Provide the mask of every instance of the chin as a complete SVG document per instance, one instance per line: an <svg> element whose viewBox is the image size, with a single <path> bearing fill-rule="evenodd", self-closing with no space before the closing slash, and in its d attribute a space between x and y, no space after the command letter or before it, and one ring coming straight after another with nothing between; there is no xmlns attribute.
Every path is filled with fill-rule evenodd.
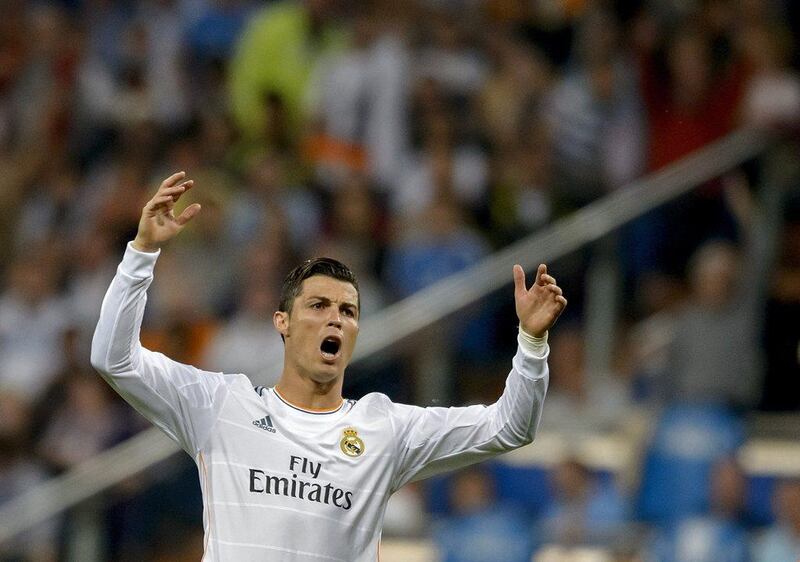
<svg viewBox="0 0 800 562"><path fill-rule="evenodd" d="M344 371L339 369L337 366L330 365L326 365L325 368L315 371L311 375L312 380L317 383L324 384L332 382L344 375Z"/></svg>

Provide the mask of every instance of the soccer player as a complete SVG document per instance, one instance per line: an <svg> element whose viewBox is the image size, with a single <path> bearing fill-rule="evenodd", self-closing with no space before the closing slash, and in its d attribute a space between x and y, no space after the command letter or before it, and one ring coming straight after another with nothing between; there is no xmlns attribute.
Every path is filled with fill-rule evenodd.
<svg viewBox="0 0 800 562"><path fill-rule="evenodd" d="M486 459L532 442L537 427L548 382L547 333L567 304L562 292L543 264L539 266L533 286L528 290L521 266L514 266L515 300L520 326L517 352L502 397L493 405L452 408L424 408L394 403L385 395L373 392L356 401L342 399L343 375L352 355L359 329L359 294L357 280L344 264L325 258L309 260L288 274L273 321L286 346L282 376L274 388L254 387L245 375L208 372L176 362L140 346L139 332L153 269L162 244L177 234L201 209L192 204L177 216L172 212L176 202L193 184L182 171L167 178L143 210L137 235L128 248L106 295L92 345L92 363L110 385L133 406L178 443L197 463L204 504L205 561L311 561L374 562L378 560L382 521L389 496L406 483Z"/></svg>

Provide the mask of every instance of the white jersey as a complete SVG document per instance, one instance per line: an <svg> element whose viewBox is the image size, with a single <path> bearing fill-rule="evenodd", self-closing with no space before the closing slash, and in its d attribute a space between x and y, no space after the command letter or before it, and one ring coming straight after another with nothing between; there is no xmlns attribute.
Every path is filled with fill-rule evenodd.
<svg viewBox="0 0 800 562"><path fill-rule="evenodd" d="M528 342L520 343L503 395L495 404L453 408L424 408L394 403L386 396L375 392L357 400L345 400L336 410L313 413L288 403L274 388L254 387L245 375L208 372L170 360L139 345L139 331L157 254L137 252L130 245L105 298L92 346L92 363L115 390L184 449L197 463L204 505L205 561L313 561L372 562L378 561L382 522L389 496L407 482L474 463L526 444L533 440L547 386L547 344L535 349Z"/></svg>

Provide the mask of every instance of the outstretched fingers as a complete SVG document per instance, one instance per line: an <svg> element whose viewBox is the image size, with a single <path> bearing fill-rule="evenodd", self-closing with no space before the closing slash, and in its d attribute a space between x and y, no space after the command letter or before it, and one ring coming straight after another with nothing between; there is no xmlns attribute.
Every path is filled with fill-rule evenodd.
<svg viewBox="0 0 800 562"><path fill-rule="evenodd" d="M192 188L194 184L193 180L185 180L185 172L178 172L165 179L154 196L148 203L147 208L152 211L164 209L171 211L175 204L185 192Z"/></svg>
<svg viewBox="0 0 800 562"><path fill-rule="evenodd" d="M537 273L537 284L544 287L556 285L556 279L552 276L547 273L546 265L541 264Z"/></svg>
<svg viewBox="0 0 800 562"><path fill-rule="evenodd" d="M179 183L185 178L186 174L183 170L172 175L167 178L161 183L160 190L172 187Z"/></svg>
<svg viewBox="0 0 800 562"><path fill-rule="evenodd" d="M193 180L187 179L185 172L181 171L173 174L163 180L155 194L144 206L134 244L136 248L145 251L155 251L164 243L176 235L200 210L200 205L196 203L188 206L178 217L175 216L174 209L177 202L184 193L194 186Z"/></svg>
<svg viewBox="0 0 800 562"><path fill-rule="evenodd" d="M563 293L562 289L558 286L555 278L547 273L547 268L546 264L540 264L537 269L535 284L531 287L531 291L537 286L541 287L557 296L561 296ZM518 296L529 291L526 286L525 275L523 268L518 264L513 267L513 273L515 288L515 292Z"/></svg>
<svg viewBox="0 0 800 562"><path fill-rule="evenodd" d="M539 264L536 274L535 279L535 284L540 286L544 286L547 282L545 280L547 276L547 268L546 264Z"/></svg>
<svg viewBox="0 0 800 562"><path fill-rule="evenodd" d="M555 302L560 303L562 308L567 305L567 301L563 294L563 289L556 284L556 280L552 276L546 275L543 276L545 284L544 286L545 290L549 292L554 298Z"/></svg>
<svg viewBox="0 0 800 562"><path fill-rule="evenodd" d="M555 302L559 303L564 306L566 306L567 302L566 298L563 296L563 292L561 288L555 285L551 285L547 287L554 297Z"/></svg>
<svg viewBox="0 0 800 562"><path fill-rule="evenodd" d="M547 264L540 264L537 268L535 282L528 291L525 285L525 277L524 270L518 265L514 265L515 298L517 315L520 321L521 328L527 333L541 338L553 325L566 306L567 302L562 290L557 284L555 278L548 274Z"/></svg>
<svg viewBox="0 0 800 562"><path fill-rule="evenodd" d="M187 223L199 213L201 209L201 204L195 203L186 208L175 220L178 225L183 226Z"/></svg>
<svg viewBox="0 0 800 562"><path fill-rule="evenodd" d="M147 207L150 211L154 211L159 210L165 208L170 211L174 205L174 201L172 195L157 195L150 200Z"/></svg>
<svg viewBox="0 0 800 562"><path fill-rule="evenodd" d="M168 195L172 197L175 202L179 199L181 195L190 189L193 185L193 180L188 180L182 183L169 187L163 187L157 192L156 196L161 196Z"/></svg>
<svg viewBox="0 0 800 562"><path fill-rule="evenodd" d="M563 293L562 289L557 285L555 284L549 284L544 288L547 290L557 295L562 295Z"/></svg>
<svg viewBox="0 0 800 562"><path fill-rule="evenodd" d="M513 266L513 276L515 288L515 295L518 297L526 292L527 290L526 286L525 273L523 269L518 263Z"/></svg>
<svg viewBox="0 0 800 562"><path fill-rule="evenodd" d="M556 286L556 279L548 274L546 264L540 264L537 269L534 285L542 287ZM523 269L519 264L515 265L513 270L514 274L515 292L519 294L522 291L526 291L528 290L525 284L525 274Z"/></svg>

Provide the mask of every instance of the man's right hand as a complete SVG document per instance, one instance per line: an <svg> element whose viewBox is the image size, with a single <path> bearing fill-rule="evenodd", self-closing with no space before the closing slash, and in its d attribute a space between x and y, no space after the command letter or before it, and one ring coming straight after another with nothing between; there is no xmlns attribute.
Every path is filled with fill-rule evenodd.
<svg viewBox="0 0 800 562"><path fill-rule="evenodd" d="M192 188L194 180L185 180L186 172L179 172L172 175L163 181L154 197L144 206L136 237L133 242L133 247L139 251L148 252L155 252L159 250L162 244L180 232L189 221L200 212L201 208L200 204L196 203L189 206L176 218L173 212L174 206L183 193Z"/></svg>

